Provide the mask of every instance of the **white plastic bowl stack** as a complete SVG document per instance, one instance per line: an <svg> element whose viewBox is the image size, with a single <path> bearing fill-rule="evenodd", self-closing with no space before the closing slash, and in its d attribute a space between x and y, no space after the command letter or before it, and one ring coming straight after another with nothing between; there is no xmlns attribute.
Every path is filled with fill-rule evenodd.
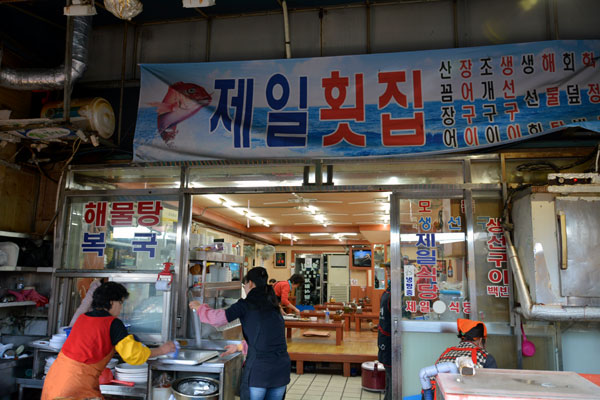
<svg viewBox="0 0 600 400"><path fill-rule="evenodd" d="M67 338L67 337L66 333L59 333L53 335L49 342L49 346L57 350L61 349L63 345Z"/></svg>
<svg viewBox="0 0 600 400"><path fill-rule="evenodd" d="M106 367L107 368L113 370L119 362L120 361L116 358L112 358L108 363Z"/></svg>
<svg viewBox="0 0 600 400"><path fill-rule="evenodd" d="M145 363L141 365L132 365L125 363L120 363L115 368L115 378L119 380L137 383L146 383L148 379L148 365Z"/></svg>

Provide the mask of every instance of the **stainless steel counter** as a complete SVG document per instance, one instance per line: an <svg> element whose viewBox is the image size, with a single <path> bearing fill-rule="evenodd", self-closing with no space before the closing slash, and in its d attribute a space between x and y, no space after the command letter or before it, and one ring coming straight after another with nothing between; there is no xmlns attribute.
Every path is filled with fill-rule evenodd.
<svg viewBox="0 0 600 400"><path fill-rule="evenodd" d="M219 380L219 400L234 400L240 377L243 360L243 354L239 352L225 357L216 357L196 365L164 364L160 360L148 361L149 369L148 386L147 390L148 394L148 399L152 400L152 381L159 373L166 373L173 379L189 376L204 376L213 378ZM194 350L214 350L220 353L224 351L225 345L232 344L238 344L239 341L212 340L202 340L199 347L193 346L186 346L181 349ZM188 340L188 343L193 343L193 340Z"/></svg>
<svg viewBox="0 0 600 400"><path fill-rule="evenodd" d="M137 384L132 387L117 384L109 385L100 385L101 394L152 399L152 383L157 374L164 372L168 373L173 379L193 375L207 376L219 380L219 400L234 400L240 376L243 359L243 354L238 352L222 358L218 356L195 365L165 364L159 359L148 361L149 371L147 384ZM30 344L34 348L35 358L33 376L39 379L19 379L16 383L20 385L21 393L23 387L36 388L42 388L43 384L44 355L57 354L57 350L44 345ZM215 351L219 354L223 352L226 345L233 344L238 345L240 341L212 340L202 340L199 348L195 346L183 346L182 350L206 350ZM194 343L194 339L179 339L180 342ZM10 361L6 364L12 366Z"/></svg>

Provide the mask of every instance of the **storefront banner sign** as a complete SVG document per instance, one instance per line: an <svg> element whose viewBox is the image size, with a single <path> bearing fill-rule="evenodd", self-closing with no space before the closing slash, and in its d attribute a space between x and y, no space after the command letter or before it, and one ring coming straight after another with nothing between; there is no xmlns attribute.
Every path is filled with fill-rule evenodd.
<svg viewBox="0 0 600 400"><path fill-rule="evenodd" d="M470 150L522 140L573 126L600 132L600 40L553 41L441 50L317 58L174 64L146 64L141 66L141 87L134 143L135 161L179 161L207 159L376 157L442 153Z"/></svg>

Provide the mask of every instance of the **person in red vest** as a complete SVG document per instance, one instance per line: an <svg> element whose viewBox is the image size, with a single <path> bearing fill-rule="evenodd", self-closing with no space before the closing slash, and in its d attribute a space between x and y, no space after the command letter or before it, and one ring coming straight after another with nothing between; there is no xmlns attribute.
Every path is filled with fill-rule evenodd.
<svg viewBox="0 0 600 400"><path fill-rule="evenodd" d="M41 400L49 400L57 398L102 398L99 386L99 377L116 350L126 363L134 365L140 365L146 362L148 358L174 352L176 345L172 342L167 342L156 348L151 349L135 339L133 335L129 334L123 322L117 318L121 313L124 301L129 295L125 287L117 282L107 282L99 286L93 293L92 306L93 310L81 315L77 318L69 335L56 359L52 364L44 381Z"/></svg>
<svg viewBox="0 0 600 400"><path fill-rule="evenodd" d="M288 281L280 281L276 283L273 288L276 295L280 300L280 304L282 308L287 307L292 310L296 314L300 313L299 309L294 306L288 299L290 292L294 292L300 286L304 284L304 277L299 274L293 274Z"/></svg>

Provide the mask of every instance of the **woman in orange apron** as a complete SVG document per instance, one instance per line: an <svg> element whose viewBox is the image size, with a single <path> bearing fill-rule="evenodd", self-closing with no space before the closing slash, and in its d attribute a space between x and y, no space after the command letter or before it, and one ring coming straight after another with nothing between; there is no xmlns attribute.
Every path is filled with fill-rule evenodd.
<svg viewBox="0 0 600 400"><path fill-rule="evenodd" d="M128 333L122 321L117 318L121 312L124 301L129 295L125 287L115 282L107 282L98 287L93 294L92 311L82 315L77 319L57 358L52 365L45 379L41 399L48 400L65 397L78 399L89 398L102 398L99 387L99 377L116 350L124 361L133 365L143 364L149 358L169 353L175 351L175 346L173 342L167 342L159 347L151 349L134 339L133 335Z"/></svg>

